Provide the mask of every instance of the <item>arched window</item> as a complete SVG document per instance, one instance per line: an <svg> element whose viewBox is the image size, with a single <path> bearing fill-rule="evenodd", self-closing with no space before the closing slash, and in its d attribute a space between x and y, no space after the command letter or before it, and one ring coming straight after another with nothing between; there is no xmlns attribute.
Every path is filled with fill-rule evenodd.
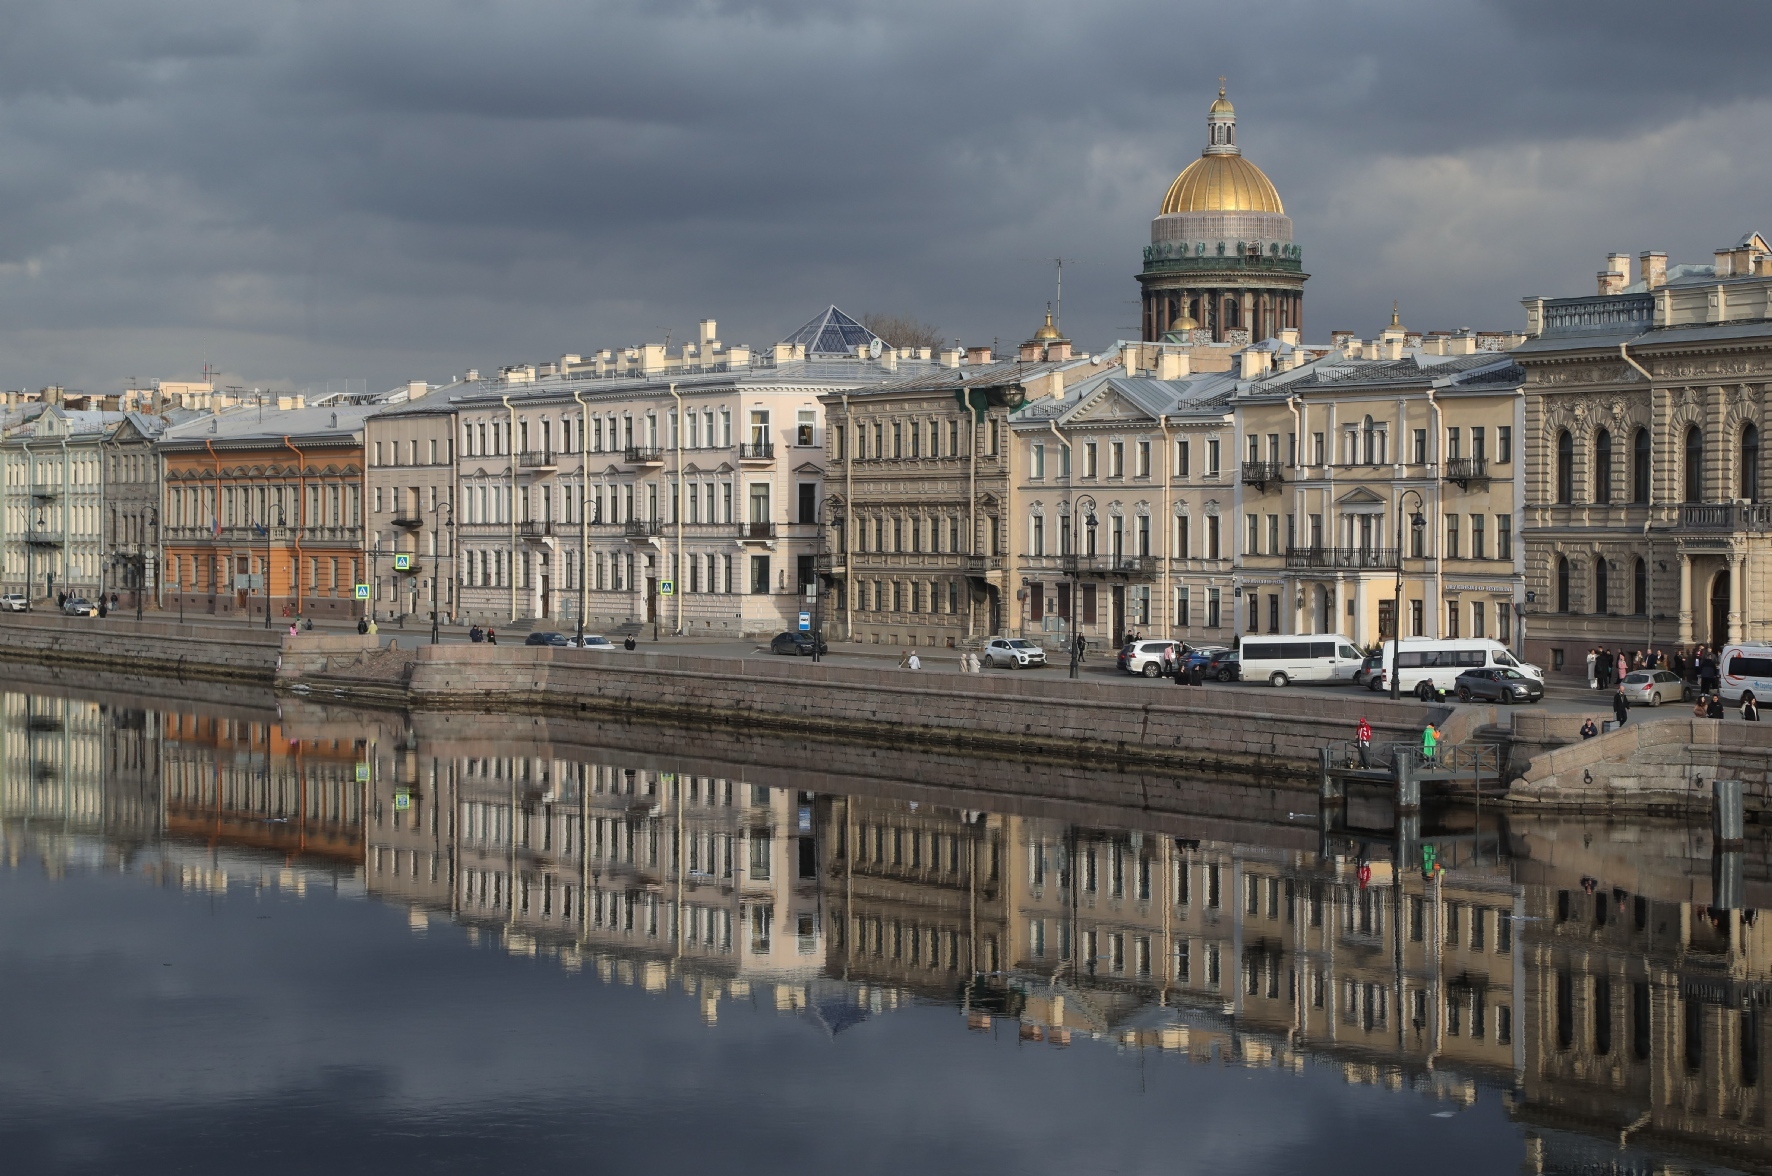
<svg viewBox="0 0 1772 1176"><path fill-rule="evenodd" d="M1703 501L1703 433L1697 426L1693 425L1687 429L1684 440L1684 502L1694 503Z"/></svg>
<svg viewBox="0 0 1772 1176"><path fill-rule="evenodd" d="M1612 500L1612 470L1613 452L1612 439L1609 431L1602 429L1597 435L1595 447L1595 473L1594 480L1595 494L1594 501L1600 504L1610 504Z"/></svg>
<svg viewBox="0 0 1772 1176"><path fill-rule="evenodd" d="M1639 557L1635 562L1633 577L1633 613L1640 616L1648 613L1647 560Z"/></svg>
<svg viewBox="0 0 1772 1176"><path fill-rule="evenodd" d="M1648 504L1650 500L1650 436L1647 428L1639 428L1634 432L1632 444L1632 502L1638 504Z"/></svg>
<svg viewBox="0 0 1772 1176"><path fill-rule="evenodd" d="M1749 422L1743 428L1741 436L1740 485L1738 496L1751 502L1758 502L1759 472L1759 444L1757 427Z"/></svg>
<svg viewBox="0 0 1772 1176"><path fill-rule="evenodd" d="M1561 430L1557 436L1556 477L1556 499L1559 504L1570 504L1573 500L1573 452L1572 437L1568 430Z"/></svg>
<svg viewBox="0 0 1772 1176"><path fill-rule="evenodd" d="M1223 304L1223 320L1225 329L1238 329L1240 325L1240 308L1236 300L1231 297L1225 297Z"/></svg>
<svg viewBox="0 0 1772 1176"><path fill-rule="evenodd" d="M1596 559L1594 571L1594 583L1595 589L1594 612L1605 615L1609 610L1609 562L1603 557Z"/></svg>
<svg viewBox="0 0 1772 1176"><path fill-rule="evenodd" d="M1374 439L1375 431L1373 418L1368 414L1364 419L1362 428L1364 447L1364 463L1370 465L1375 464L1375 456Z"/></svg>
<svg viewBox="0 0 1772 1176"><path fill-rule="evenodd" d="M1566 557L1558 556L1556 572L1556 587L1557 609L1558 613L1568 613L1570 609L1570 570L1568 561Z"/></svg>

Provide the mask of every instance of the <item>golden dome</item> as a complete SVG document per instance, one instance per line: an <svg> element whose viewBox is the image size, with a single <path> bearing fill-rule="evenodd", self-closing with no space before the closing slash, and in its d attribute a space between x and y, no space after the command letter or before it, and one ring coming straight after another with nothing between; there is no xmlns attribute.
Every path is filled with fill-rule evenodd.
<svg viewBox="0 0 1772 1176"><path fill-rule="evenodd" d="M1234 115L1234 107L1226 97L1223 89L1221 88L1218 98L1214 101L1209 109L1209 114L1223 114Z"/></svg>
<svg viewBox="0 0 1772 1176"><path fill-rule="evenodd" d="M1043 342L1061 339L1060 333L1053 324L1051 309L1047 310L1044 325L1036 331L1033 337L1035 341Z"/></svg>
<svg viewBox="0 0 1772 1176"><path fill-rule="evenodd" d="M1198 323L1188 314L1184 312L1170 323L1168 330L1172 333L1186 332L1198 329Z"/></svg>
<svg viewBox="0 0 1772 1176"><path fill-rule="evenodd" d="M1240 155L1214 154L1201 156L1182 171L1169 188L1159 214L1232 211L1284 214L1283 204L1273 184L1259 168Z"/></svg>

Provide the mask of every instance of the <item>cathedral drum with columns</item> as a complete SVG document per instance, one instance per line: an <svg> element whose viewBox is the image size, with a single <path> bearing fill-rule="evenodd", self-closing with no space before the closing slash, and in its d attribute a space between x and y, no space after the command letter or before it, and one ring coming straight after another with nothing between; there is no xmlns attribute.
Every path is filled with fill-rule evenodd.
<svg viewBox="0 0 1772 1176"><path fill-rule="evenodd" d="M1187 166L1169 188L1153 227L1139 279L1142 289L1142 339L1149 342L1248 344L1302 326L1302 288L1306 278L1289 219L1274 185L1262 171L1243 156L1237 142L1235 112L1222 87L1208 114L1208 142L1200 158Z"/></svg>

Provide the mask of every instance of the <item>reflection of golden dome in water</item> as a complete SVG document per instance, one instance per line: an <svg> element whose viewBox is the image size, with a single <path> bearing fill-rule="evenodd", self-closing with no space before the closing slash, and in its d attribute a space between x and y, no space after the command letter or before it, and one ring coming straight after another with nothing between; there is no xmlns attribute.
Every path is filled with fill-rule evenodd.
<svg viewBox="0 0 1772 1176"><path fill-rule="evenodd" d="M1052 311L1047 309L1044 325L1036 331L1033 337L1035 341L1044 342L1061 339L1060 333L1053 324Z"/></svg>
<svg viewBox="0 0 1772 1176"><path fill-rule="evenodd" d="M1284 214L1283 204L1272 182L1257 166L1242 157L1235 139L1235 112L1222 90L1208 112L1209 142L1201 158L1188 165L1172 183L1161 206L1160 215L1202 212L1256 212Z"/></svg>

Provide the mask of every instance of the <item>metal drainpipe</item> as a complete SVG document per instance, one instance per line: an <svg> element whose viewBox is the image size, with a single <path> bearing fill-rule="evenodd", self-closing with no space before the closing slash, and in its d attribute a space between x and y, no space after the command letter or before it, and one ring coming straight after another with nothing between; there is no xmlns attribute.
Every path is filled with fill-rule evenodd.
<svg viewBox="0 0 1772 1176"><path fill-rule="evenodd" d="M1304 430L1306 421L1301 398L1295 394L1288 396L1288 404L1294 420L1291 467L1294 473L1292 541L1296 541L1298 526L1306 513L1304 495L1296 486L1297 476L1296 472L1301 466L1305 434ZM1290 588L1291 599L1288 603L1288 608L1293 618L1293 632L1307 632L1311 630L1311 625L1300 626L1299 608L1296 602L1304 596L1299 585L1304 577L1300 576L1292 581Z"/></svg>
<svg viewBox="0 0 1772 1176"><path fill-rule="evenodd" d="M588 602L588 567L589 523L586 509L588 488L588 407L582 398L578 389L574 388L571 393L581 410L581 424L579 447L581 460L580 476L581 480L580 495L581 537L579 579L579 620L582 633Z"/></svg>
<svg viewBox="0 0 1772 1176"><path fill-rule="evenodd" d="M220 509L221 473L219 463L219 455L215 452L212 442L206 437L204 443L211 459L215 477L216 498L211 533L215 546L219 549L220 537ZM211 595L219 595L216 582L217 556L213 548L210 563Z"/></svg>
<svg viewBox="0 0 1772 1176"><path fill-rule="evenodd" d="M683 636L683 598L682 585L676 582L681 577L684 536L683 511L684 500L683 461L682 447L684 427L680 395L677 391L677 384L673 381L667 387L675 402L675 415L673 426L676 440L677 492L674 510L676 517L676 549L673 554L676 565L671 571L676 617L675 634Z"/></svg>
<svg viewBox="0 0 1772 1176"><path fill-rule="evenodd" d="M518 552L515 491L516 485L517 456L515 450L515 413L508 394L501 394L501 400L507 412L507 439L508 481L511 492L508 505L509 520L510 582L510 599L509 622L514 623L517 618L517 587L516 564Z"/></svg>
<svg viewBox="0 0 1772 1176"><path fill-rule="evenodd" d="M1433 595L1435 614L1432 626L1432 635L1443 635L1444 612L1443 593L1443 554L1440 549L1443 536L1443 479L1437 476L1432 487L1434 510L1429 516L1434 532L1427 537L1429 551L1435 553L1434 564ZM1434 391L1430 386L1426 394L1432 417L1432 455L1437 473L1444 475L1442 424L1441 410L1436 400ZM1401 631L1401 618L1398 617L1398 631ZM1402 555L1398 552L1399 564Z"/></svg>
<svg viewBox="0 0 1772 1176"><path fill-rule="evenodd" d="M849 393L843 393L841 397L844 409L844 424L849 433L844 455L845 509L843 545L845 556L845 565L848 570L844 600L845 616L844 620L845 640L854 641L852 614L855 589L852 561L854 550L854 525L855 509L852 473L856 447L860 434L850 410Z"/></svg>
<svg viewBox="0 0 1772 1176"><path fill-rule="evenodd" d="M1080 576L1073 576L1071 585L1073 589L1070 605L1070 617L1062 619L1068 622L1066 633L1067 642L1074 648L1077 624L1081 614L1079 604ZM1069 472L1071 445L1058 428L1054 420L1048 419L1049 428L1065 452L1064 468ZM1067 503L1074 502L1074 484L1067 472ZM1073 546L1076 540L1077 518L1070 516ZM1068 554L1060 550L1061 561L1060 572L1063 573L1062 557ZM1165 432L1165 444L1167 447L1167 432ZM1164 588L1167 592L1167 580ZM1167 481L1165 487L1167 493Z"/></svg>
<svg viewBox="0 0 1772 1176"><path fill-rule="evenodd" d="M969 470L969 528L967 554L972 557L977 554L978 539L977 532L977 502L976 489L979 440L976 414L971 401L970 392L962 383L963 401L967 414L970 457ZM968 610L967 627L967 638L974 636L974 623L975 611L973 597L968 582L967 595Z"/></svg>
<svg viewBox="0 0 1772 1176"><path fill-rule="evenodd" d="M73 579L69 574L71 535L70 519L71 513L71 492L70 461L67 438L65 434L60 440L62 452L62 524L63 535L62 556L62 577L65 583Z"/></svg>
<svg viewBox="0 0 1772 1176"><path fill-rule="evenodd" d="M294 507L296 522L294 529L295 556L292 564L291 589L297 617L301 615L300 577L300 561L302 557L301 535L305 514L305 456L286 434L283 439L285 447L296 454L297 464L297 497Z"/></svg>
<svg viewBox="0 0 1772 1176"><path fill-rule="evenodd" d="M1651 518L1646 516L1643 529L1646 574L1648 578L1645 606L1648 646L1653 648L1655 639L1655 609L1653 603L1653 572L1654 562L1650 539ZM1655 392L1652 373L1628 353L1628 342L1620 342L1619 349L1621 358L1650 383L1651 416L1649 426L1652 431L1654 427L1654 398ZM1649 503L1644 505L1652 507L1654 500L1654 447L1652 443L1649 449ZM1519 646L1523 651L1523 638Z"/></svg>

